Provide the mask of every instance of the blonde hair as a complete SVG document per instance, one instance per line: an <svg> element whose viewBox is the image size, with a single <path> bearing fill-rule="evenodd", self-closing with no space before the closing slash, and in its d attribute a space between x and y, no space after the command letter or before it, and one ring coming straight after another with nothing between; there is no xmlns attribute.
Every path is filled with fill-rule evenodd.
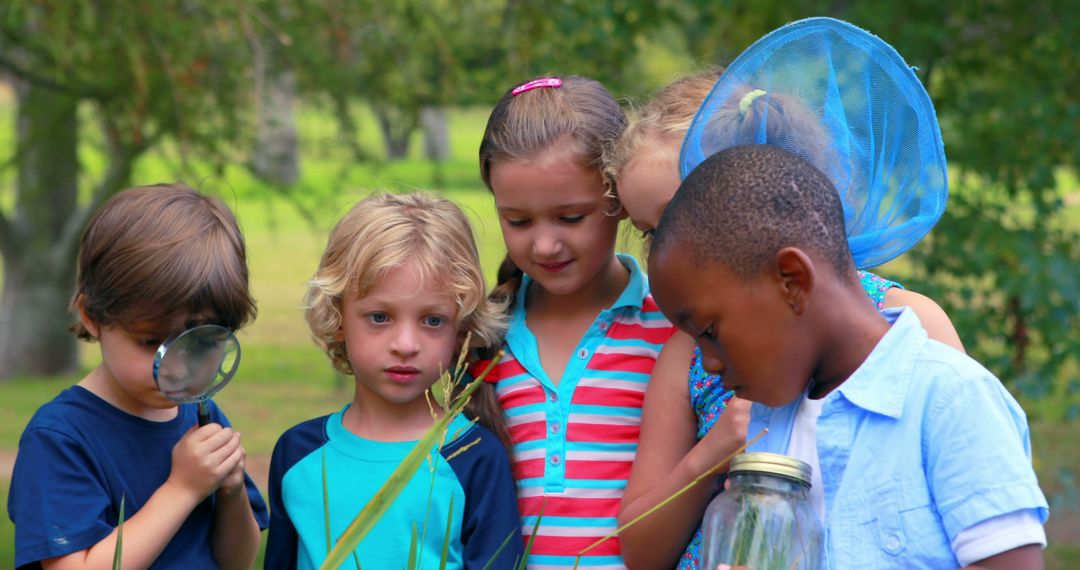
<svg viewBox="0 0 1080 570"><path fill-rule="evenodd" d="M498 102L489 117L479 149L479 159L482 181L492 191L490 173L493 162L534 159L552 149L558 148L568 153L582 167L600 172L603 182L602 191L605 196L614 197L613 186L614 180L604 175L603 154L627 126L626 114L608 90L597 81L584 77L571 75L558 78L561 82L559 86L534 88L515 94L509 89ZM507 254L499 268L493 297L512 305L523 274ZM606 213L614 215L619 211L618 200L613 198Z"/></svg>
<svg viewBox="0 0 1080 570"><path fill-rule="evenodd" d="M335 368L346 374L353 374L344 340L338 340L345 294L363 297L387 272L408 262L413 264L422 283L438 282L456 299L458 308L455 324L462 333L471 333L473 347L490 347L499 345L505 326L504 307L487 299L485 281L471 227L464 213L451 201L426 193L417 192L405 194L375 194L360 201L338 223L331 234L315 275L308 284L306 318L315 341L329 356Z"/></svg>
<svg viewBox="0 0 1080 570"><path fill-rule="evenodd" d="M602 162L605 178L616 180L623 169L651 143L658 139L664 142L680 143L688 131L695 115L704 100L722 73L723 68L710 68L694 74L678 79L661 89L638 111L636 116L618 138L605 148L602 157ZM610 187L613 195L618 196L613 183Z"/></svg>

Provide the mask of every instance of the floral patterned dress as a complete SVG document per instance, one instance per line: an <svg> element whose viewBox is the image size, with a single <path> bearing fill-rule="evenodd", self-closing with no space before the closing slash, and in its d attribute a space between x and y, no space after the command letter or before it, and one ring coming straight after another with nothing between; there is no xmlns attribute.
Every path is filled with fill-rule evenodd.
<svg viewBox="0 0 1080 570"><path fill-rule="evenodd" d="M733 392L723 389L721 377L706 372L702 366L702 356L699 348L695 346L695 353L691 363L688 377L690 401L698 421L697 440L703 439L726 408ZM886 292L893 287L903 288L900 284L865 271L858 271L864 289L874 304L879 310L883 308ZM678 564L678 570L701 570L701 552L702 534L700 525Z"/></svg>

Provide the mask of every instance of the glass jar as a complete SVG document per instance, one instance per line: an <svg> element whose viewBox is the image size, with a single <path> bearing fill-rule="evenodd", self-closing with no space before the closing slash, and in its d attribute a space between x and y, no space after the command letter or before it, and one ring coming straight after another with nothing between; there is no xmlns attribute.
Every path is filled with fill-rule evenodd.
<svg viewBox="0 0 1080 570"><path fill-rule="evenodd" d="M812 469L804 462L782 455L761 452L740 454L733 459L729 472L730 487L714 499L707 509L703 524L702 569L715 570L718 564L743 566L756 570L819 570L822 562L823 534L822 525L808 498Z"/></svg>

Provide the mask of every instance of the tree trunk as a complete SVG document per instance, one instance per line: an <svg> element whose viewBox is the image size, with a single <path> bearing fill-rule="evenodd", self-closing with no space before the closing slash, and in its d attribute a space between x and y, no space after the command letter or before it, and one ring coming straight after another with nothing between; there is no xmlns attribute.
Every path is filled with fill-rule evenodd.
<svg viewBox="0 0 1080 570"><path fill-rule="evenodd" d="M420 122L424 135L424 153L426 158L437 162L447 160L450 156L448 121L445 110L439 107L424 107L420 113Z"/></svg>
<svg viewBox="0 0 1080 570"><path fill-rule="evenodd" d="M407 157L411 135L417 124L416 113L385 107L375 107L375 113L383 136L386 149L387 159L392 160L402 159Z"/></svg>
<svg viewBox="0 0 1080 570"><path fill-rule="evenodd" d="M16 200L13 215L5 233L1 236L4 258L3 290L0 296L0 378L22 375L47 375L71 372L77 369L77 341L67 330L71 320L68 309L75 273L74 247L57 241L67 234L64 225L75 212L77 205L77 101L73 97L42 87L20 82L16 87L18 98L17 125L17 167Z"/></svg>
<svg viewBox="0 0 1080 570"><path fill-rule="evenodd" d="M288 185L296 182L300 175L297 128L294 112L294 105L296 90L294 72L283 67L274 40L267 40L262 49L256 50L256 81L258 105L257 127L251 164L253 172L262 179L273 184Z"/></svg>

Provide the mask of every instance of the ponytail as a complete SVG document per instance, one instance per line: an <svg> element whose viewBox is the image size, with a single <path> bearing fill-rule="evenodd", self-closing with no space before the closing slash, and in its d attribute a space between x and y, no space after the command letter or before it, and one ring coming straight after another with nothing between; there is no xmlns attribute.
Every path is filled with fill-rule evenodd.
<svg viewBox="0 0 1080 570"><path fill-rule="evenodd" d="M514 263L509 254L507 254L501 263L497 273L497 284L489 296L492 301L505 304L508 313L513 310L518 291L523 281L524 272Z"/></svg>
<svg viewBox="0 0 1080 570"><path fill-rule="evenodd" d="M494 385L482 380L475 380L483 383L471 396L464 409L466 416L472 419L496 436L508 453L512 453L512 447L509 430L504 412L498 401Z"/></svg>

